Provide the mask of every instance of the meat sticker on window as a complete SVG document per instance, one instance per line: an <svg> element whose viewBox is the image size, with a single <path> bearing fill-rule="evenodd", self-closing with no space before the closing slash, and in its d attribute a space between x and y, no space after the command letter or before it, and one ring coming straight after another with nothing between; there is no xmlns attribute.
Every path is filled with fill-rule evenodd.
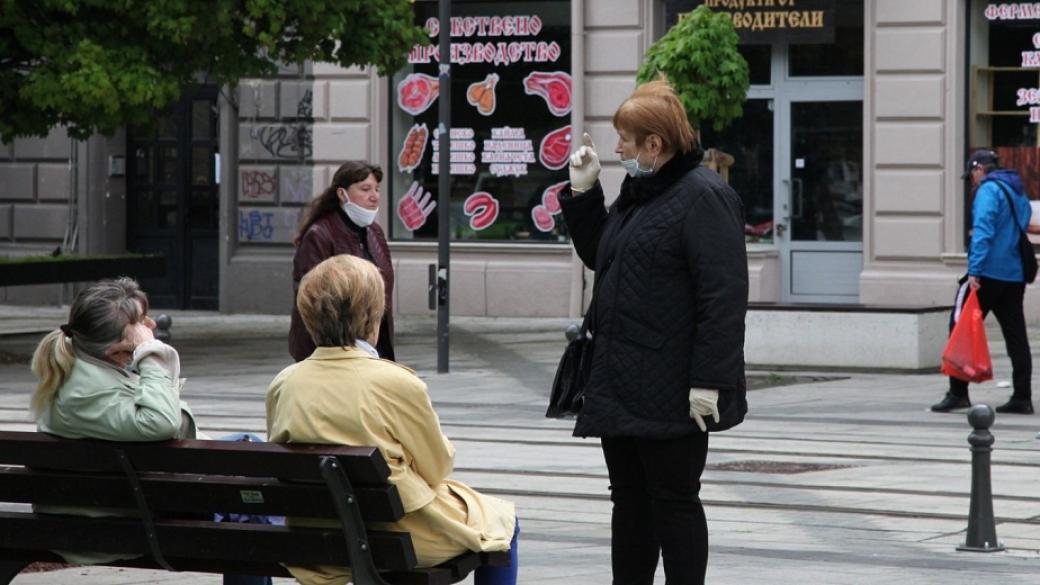
<svg viewBox="0 0 1040 585"><path fill-rule="evenodd" d="M398 157L398 167L401 173L408 173L415 169L421 162L424 156L429 135L429 131L426 124L414 124L406 136L400 153Z"/></svg>
<svg viewBox="0 0 1040 585"><path fill-rule="evenodd" d="M558 170L566 166L571 150L571 126L567 125L546 135L542 140L539 151L539 158L542 165L551 170Z"/></svg>
<svg viewBox="0 0 1040 585"><path fill-rule="evenodd" d="M499 80L499 74L491 73L482 81L476 82L471 84L468 89L466 95L468 103L476 107L478 112L484 116L490 116L495 112L496 104L495 88Z"/></svg>
<svg viewBox="0 0 1040 585"><path fill-rule="evenodd" d="M398 216L407 230L414 231L420 228L425 224L426 220L433 211L437 204L428 191L424 191L421 185L417 182L413 182L405 195L398 204L397 211Z"/></svg>
<svg viewBox="0 0 1040 585"><path fill-rule="evenodd" d="M463 208L464 212L469 218L469 226L475 231L481 231L491 226L498 217L499 211L499 203L490 193L484 192L477 192L472 194L465 200Z"/></svg>
<svg viewBox="0 0 1040 585"><path fill-rule="evenodd" d="M549 110L554 116L562 117L570 113L572 108L572 78L568 73L561 71L549 72L535 71L528 75L523 81L524 90L527 95L537 95L544 99Z"/></svg>
<svg viewBox="0 0 1040 585"><path fill-rule="evenodd" d="M404 78L397 86L398 102L401 109L413 116L418 116L427 110L438 97L439 87L439 80L435 77L420 73L412 73Z"/></svg>
<svg viewBox="0 0 1040 585"><path fill-rule="evenodd" d="M539 231L548 233L554 229L556 224L554 216L560 213L561 209L559 201L559 194L569 183L569 181L563 181L550 186L543 191L541 199L542 203L532 208L531 214L532 220L535 226Z"/></svg>

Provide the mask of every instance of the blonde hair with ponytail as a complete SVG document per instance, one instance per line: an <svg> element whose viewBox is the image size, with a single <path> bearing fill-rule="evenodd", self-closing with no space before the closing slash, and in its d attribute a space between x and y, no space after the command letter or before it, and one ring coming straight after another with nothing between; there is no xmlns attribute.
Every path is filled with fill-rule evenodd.
<svg viewBox="0 0 1040 585"><path fill-rule="evenodd" d="M34 419L39 418L53 400L55 393L64 383L72 369L75 359L71 341L61 329L55 329L44 337L38 345L32 357L31 370L41 380L30 398L30 411Z"/></svg>
<svg viewBox="0 0 1040 585"><path fill-rule="evenodd" d="M76 297L70 309L68 323L49 333L40 341L34 353L31 364L32 371L40 380L30 399L30 410L34 419L38 419L50 406L55 396L67 379L75 363L77 351L100 360L106 360L105 351L111 344L121 341L127 325L134 324L144 318L149 306L147 297L134 279L124 278L100 281L81 291Z"/></svg>

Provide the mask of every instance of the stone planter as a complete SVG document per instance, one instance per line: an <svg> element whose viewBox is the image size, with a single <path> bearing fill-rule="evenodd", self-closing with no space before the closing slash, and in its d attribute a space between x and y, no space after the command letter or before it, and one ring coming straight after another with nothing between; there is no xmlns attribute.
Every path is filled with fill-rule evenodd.
<svg viewBox="0 0 1040 585"><path fill-rule="evenodd" d="M136 278L158 276L164 275L166 271L166 256L153 256L87 257L56 257L52 259L45 259L10 262L0 262L0 286L10 286L90 281L125 276Z"/></svg>

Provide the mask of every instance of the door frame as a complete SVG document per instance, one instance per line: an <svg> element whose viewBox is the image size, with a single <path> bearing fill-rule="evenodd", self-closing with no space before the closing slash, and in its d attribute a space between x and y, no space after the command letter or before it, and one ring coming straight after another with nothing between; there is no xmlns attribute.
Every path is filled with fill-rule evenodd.
<svg viewBox="0 0 1040 585"><path fill-rule="evenodd" d="M792 242L791 237L789 211L792 206L792 151L791 104L801 102L831 102L864 101L864 77L789 77L788 72L788 44L773 44L771 86L754 86L748 93L748 99L771 99L774 116L773 146L774 180L774 244L778 255L780 274L780 290L779 301L783 303L856 303L859 298L858 289L855 295L809 295L792 293L792 253L802 251L863 251L863 242L842 242L828 241ZM866 147L866 129L864 125L864 150ZM780 233L780 225L785 225L784 233Z"/></svg>

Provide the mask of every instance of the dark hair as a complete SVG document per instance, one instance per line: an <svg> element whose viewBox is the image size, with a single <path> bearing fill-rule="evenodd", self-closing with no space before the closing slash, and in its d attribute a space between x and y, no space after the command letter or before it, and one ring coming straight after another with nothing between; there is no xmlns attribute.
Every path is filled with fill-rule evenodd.
<svg viewBox="0 0 1040 585"><path fill-rule="evenodd" d="M340 205L337 193L338 188L348 189L353 184L364 181L370 175L374 175L377 181L381 182L383 178L383 173L380 166L363 161L347 161L340 166L335 173L331 184L322 193L311 200L301 215L300 226L293 241L294 245L298 247L304 235L311 226L322 217L339 209Z"/></svg>
<svg viewBox="0 0 1040 585"><path fill-rule="evenodd" d="M38 345L33 355L31 368L40 381L31 398L30 406L34 416L39 416L50 404L55 394L68 376L74 364L75 355L73 348L97 359L105 359L105 351L111 344L121 341L127 325L138 323L147 313L149 306L148 299L135 280L126 277L113 280L102 280L81 291L75 298L70 309L67 323L47 334Z"/></svg>

